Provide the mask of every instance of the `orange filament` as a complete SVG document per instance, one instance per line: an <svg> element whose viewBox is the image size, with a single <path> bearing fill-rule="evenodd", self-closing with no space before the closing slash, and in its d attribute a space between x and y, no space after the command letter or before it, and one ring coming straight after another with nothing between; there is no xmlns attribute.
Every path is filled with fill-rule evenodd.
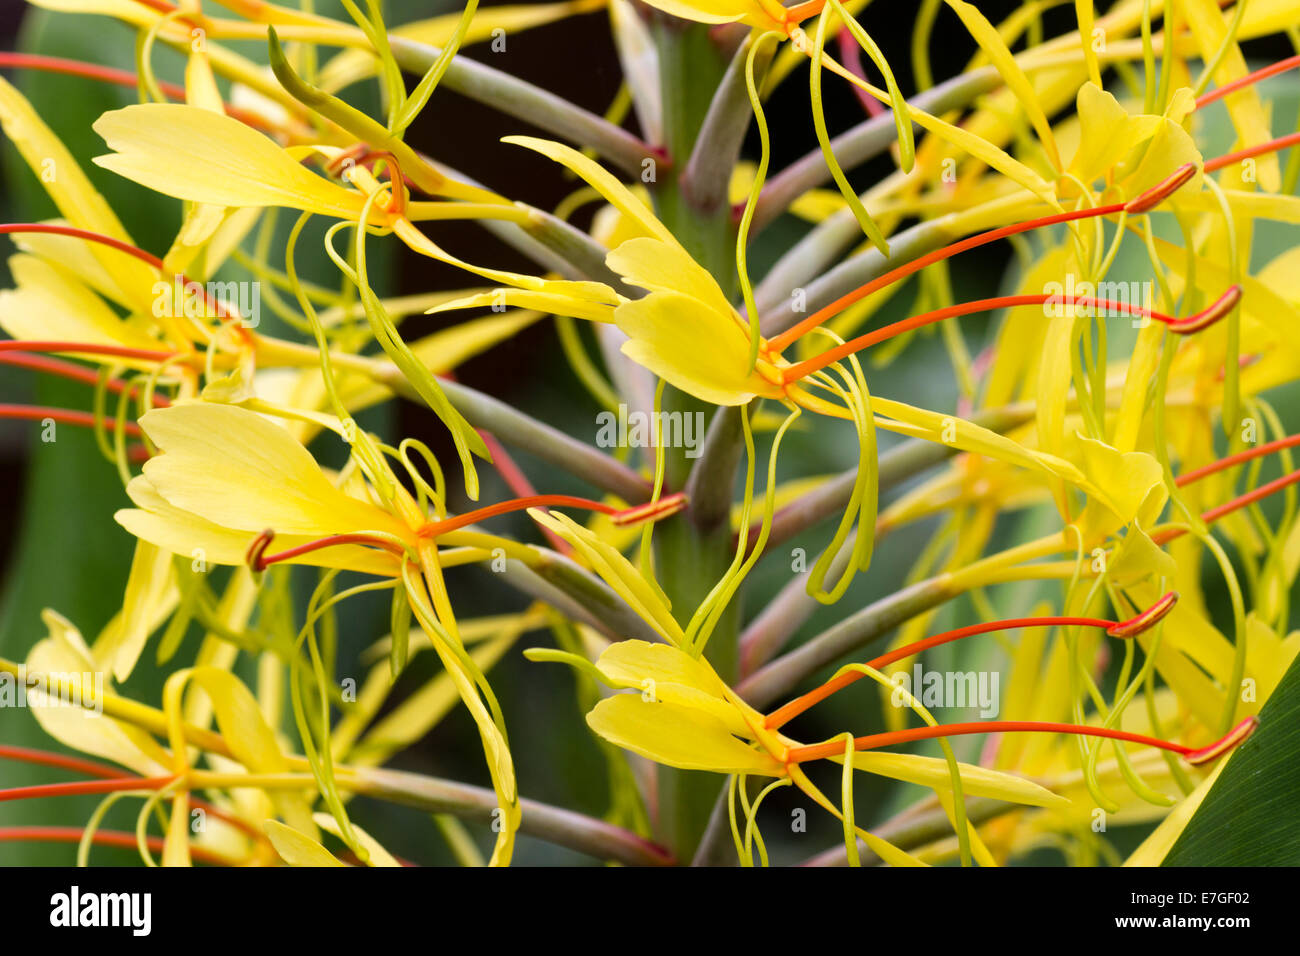
<svg viewBox="0 0 1300 956"><path fill-rule="evenodd" d="M327 165L327 172L336 177L341 177L345 167L350 159L354 165L363 165L369 161L372 173L377 162L383 162L389 175L389 185L390 201L386 210L389 214L401 218L405 218L406 200L406 191L404 187L411 181L403 173L395 156L391 152L376 150L366 143L359 143L345 151Z"/></svg>
<svg viewBox="0 0 1300 956"><path fill-rule="evenodd" d="M1208 160L1204 164L1204 171L1208 173L1216 171L1241 160L1281 150L1300 143L1300 131L1282 136L1264 143L1249 147Z"/></svg>
<svg viewBox="0 0 1300 956"><path fill-rule="evenodd" d="M1217 88L1204 94L1196 100L1196 108L1199 109L1225 96L1272 76L1300 66L1300 55L1284 59Z"/></svg>
<svg viewBox="0 0 1300 956"><path fill-rule="evenodd" d="M18 351L22 352L91 354L133 359L154 362L165 362L178 356L176 352L132 348L121 346L96 343L44 340L0 340L0 352Z"/></svg>
<svg viewBox="0 0 1300 956"><path fill-rule="evenodd" d="M1256 488L1249 492L1220 505L1202 512L1200 517L1203 522L1210 523L1228 514L1255 503L1274 493L1300 481L1300 468ZM1152 540L1159 547L1187 533L1187 529L1175 527L1158 531L1151 535Z"/></svg>
<svg viewBox="0 0 1300 956"><path fill-rule="evenodd" d="M35 765L53 767L103 778L124 778L132 776L127 772L109 765L74 756L17 746L0 744L0 759L9 759Z"/></svg>
<svg viewBox="0 0 1300 956"><path fill-rule="evenodd" d="M101 379L96 372L83 366L38 355L32 355L21 352L12 352L0 351L0 364L23 367L96 386ZM105 380L105 386L114 393L121 393L128 390L136 391L140 386L115 378ZM170 404L169 399L159 394L154 394L151 401L155 407L164 407Z"/></svg>
<svg viewBox="0 0 1300 956"><path fill-rule="evenodd" d="M55 796L97 794L127 791L160 789L176 780L176 776L163 776L159 777L129 777L37 785L4 789L0 789L0 802L35 798L42 799Z"/></svg>
<svg viewBox="0 0 1300 956"><path fill-rule="evenodd" d="M1252 716L1246 718L1221 739L1206 747L1194 748L1148 736L1116 729L1074 724L1028 721L994 721L961 723L922 727L858 737L854 741L854 749L860 751L923 740L976 734L1016 732L1061 733L1119 740L1155 747L1179 754L1190 763L1201 764L1209 762L1243 742L1258 727L1258 718ZM786 763L798 763L837 756L844 754L844 743L837 741L827 743L791 748L786 755Z"/></svg>
<svg viewBox="0 0 1300 956"><path fill-rule="evenodd" d="M33 54L0 52L0 68L28 69L81 77L135 89L139 84L138 75L133 72L73 59ZM250 111L228 104L223 104L227 114L251 126L261 129L267 129L268 125L265 119ZM158 81L158 89L171 99L182 101L186 100L186 91L182 86L165 81Z"/></svg>
<svg viewBox="0 0 1300 956"><path fill-rule="evenodd" d="M1300 445L1300 435L1290 435L1231 455L1179 475L1175 480L1175 486L1182 487L1215 473L1223 471L1254 459L1268 455L1274 452Z"/></svg>
<svg viewBox="0 0 1300 956"><path fill-rule="evenodd" d="M784 9L781 13L779 20L784 26L792 26L819 14L825 6L825 0L804 0L806 1Z"/></svg>
<svg viewBox="0 0 1300 956"><path fill-rule="evenodd" d="M288 560L316 551L348 544L373 545L387 550L400 558L406 554L405 550L393 541L373 535L362 533L347 533L329 536L270 555L265 553L276 533L272 530L268 529L257 536L247 552L247 562L254 571L262 572L269 565Z"/></svg>
<svg viewBox="0 0 1300 956"><path fill-rule="evenodd" d="M0 828L0 842L24 842L81 843L85 829L73 826L51 826L35 825L4 827ZM97 830L90 839L96 845L135 850L138 846L136 834L109 830ZM199 846L191 846L189 851L193 861L230 866L232 861L212 851ZM145 839L150 850L155 853L161 853L165 847L163 837L150 836Z"/></svg>
<svg viewBox="0 0 1300 956"><path fill-rule="evenodd" d="M491 453L491 460L508 487L516 496L525 497L537 494L535 488L507 450L490 432L482 429L475 429ZM554 550L561 554L572 557L573 547L550 528L543 526L542 531Z"/></svg>
<svg viewBox="0 0 1300 956"><path fill-rule="evenodd" d="M39 766L47 766L76 772L103 779L124 780L138 780L142 779L114 766L78 757L30 748L0 744L0 759L9 759ZM258 828L239 817L229 812L204 801L191 797L191 804L245 832L249 835L260 840L265 839L264 835Z"/></svg>
<svg viewBox="0 0 1300 956"><path fill-rule="evenodd" d="M1157 600L1153 605L1126 621L1118 623L1107 629L1107 635L1116 638L1131 638L1148 630L1170 613L1179 598L1178 592L1170 591Z"/></svg>
<svg viewBox="0 0 1300 956"><path fill-rule="evenodd" d="M869 282L802 320L791 328L769 340L772 351L780 351L809 331L833 317L854 303L932 264L971 249L1014 235L1035 229L1077 220L1122 213L1139 214L1148 212L1193 177L1196 167L1189 163L1181 167L1165 180L1131 201L1054 214L999 228L956 242L897 267Z"/></svg>
<svg viewBox="0 0 1300 956"><path fill-rule="evenodd" d="M495 516L536 507L572 507L595 511L611 516L617 525L629 525L653 518L666 517L683 509L686 499L684 493L676 493L652 502L626 509L619 509L605 503L575 496L561 495L533 495L502 502L450 518L427 523L416 531L419 537L436 537Z"/></svg>
<svg viewBox="0 0 1300 956"><path fill-rule="evenodd" d="M1239 286L1231 286L1217 301L1198 313L1181 319L1135 304L1083 296L1063 296L1045 293L1005 296L960 303L904 319L853 339L808 360L780 369L784 383L796 381L838 360L903 333L952 317L1017 306L1058 304L1063 307L1097 309L1103 314L1115 314L1149 318L1167 325L1175 333L1188 334L1200 331L1227 315L1239 303L1241 292Z"/></svg>
<svg viewBox="0 0 1300 956"><path fill-rule="evenodd" d="M981 634L1028 627L1063 626L1104 627L1110 636L1128 638L1145 631L1167 615L1177 601L1177 592L1169 592L1149 608L1132 618L1119 622L1103 619L1073 616L1045 616L995 621L966 626L911 643L868 661L866 666L875 670L933 647ZM838 676L767 715L763 724L768 729L778 729L803 712L865 676L861 671L852 671Z"/></svg>
<svg viewBox="0 0 1300 956"><path fill-rule="evenodd" d="M96 417L90 413L74 410L42 406L32 406L8 404L0 404L0 418L41 421L48 419L58 423L89 427L95 427L97 423ZM137 424L128 421L122 423L123 432L132 437L140 437L141 431ZM102 423L109 428L117 428L116 419L103 418Z"/></svg>

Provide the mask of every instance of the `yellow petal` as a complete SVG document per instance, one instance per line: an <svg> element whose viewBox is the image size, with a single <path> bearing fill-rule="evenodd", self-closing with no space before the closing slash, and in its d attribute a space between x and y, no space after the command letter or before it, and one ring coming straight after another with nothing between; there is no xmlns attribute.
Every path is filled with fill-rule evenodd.
<svg viewBox="0 0 1300 956"><path fill-rule="evenodd" d="M315 840L276 820L266 820L263 826L265 833L279 856L292 867L341 867L345 865Z"/></svg>
<svg viewBox="0 0 1300 956"><path fill-rule="evenodd" d="M96 164L163 194L196 202L233 207L283 206L343 219L358 219L364 197L313 173L261 133L232 118L183 104L139 104L103 114L92 126L114 152L94 159Z"/></svg>
<svg viewBox="0 0 1300 956"><path fill-rule="evenodd" d="M992 63L1016 97L1044 147L1053 166L1060 170L1061 162L1051 127L1030 81L1018 64L998 31L977 8L963 0L947 0L948 5L955 11L982 50L988 55Z"/></svg>
<svg viewBox="0 0 1300 956"><path fill-rule="evenodd" d="M702 658L696 658L675 647L636 640L626 640L613 643L601 654L595 665L611 687L638 689L647 701L655 700L703 711L725 724L730 733L752 738L753 732L740 710L727 699L727 688L721 679Z"/></svg>
<svg viewBox="0 0 1300 956"><path fill-rule="evenodd" d="M130 236L101 194L93 187L73 157L21 94L5 80L0 79L0 126L41 181L63 217L75 227L103 234L133 244ZM147 306L146 292L156 275L147 264L97 243L90 253L111 273L124 298L140 307Z"/></svg>
<svg viewBox="0 0 1300 956"><path fill-rule="evenodd" d="M725 723L699 710L665 702L648 703L636 694L619 694L600 701L586 717L591 729L611 743L662 764L688 770L705 770L720 773L741 773L774 776L785 775L781 763L767 753L752 749L733 736Z"/></svg>
<svg viewBox="0 0 1300 956"><path fill-rule="evenodd" d="M163 776L170 772L170 758L151 736L138 728L93 711L101 693L111 692L111 683L99 668L77 629L63 617L48 609L41 614L50 635L33 647L24 663L29 675L56 675L74 696L91 705L91 711L59 699L58 688L52 688L55 699L37 688L28 689L27 696L33 715L46 733L70 748L126 767L144 776Z"/></svg>
<svg viewBox="0 0 1300 956"><path fill-rule="evenodd" d="M254 533L222 527L175 506L163 499L144 476L137 476L127 486L127 493L138 508L118 510L114 519L133 535L171 553L188 558L198 564L239 566L247 564L247 552L255 537ZM323 567L334 567L376 575L395 576L399 570L395 556L355 544L308 552L288 562ZM275 550L286 550L316 540L320 535L276 535Z"/></svg>
<svg viewBox="0 0 1300 956"><path fill-rule="evenodd" d="M1080 87L1076 101L1076 108L1080 123L1078 150L1070 164L1070 172L1086 183L1091 183L1108 172L1134 149L1153 135L1160 120L1158 116L1130 115L1113 95L1089 81Z"/></svg>
<svg viewBox="0 0 1300 956"><path fill-rule="evenodd" d="M651 210L627 188L601 166L578 151L556 142L529 136L510 136L502 138L504 142L529 148L565 166L599 192L607 201L640 227L647 234L661 239L671 244L676 244L676 240L665 226L656 218Z"/></svg>
<svg viewBox="0 0 1300 956"><path fill-rule="evenodd" d="M369 834L353 822L351 828L357 840L370 854L369 866L377 867L400 867L401 865L382 845ZM314 822L323 829L337 837L342 838L342 828L330 813L318 812L313 815Z"/></svg>
<svg viewBox="0 0 1300 956"><path fill-rule="evenodd" d="M655 292L642 298L624 303L615 310L615 322L629 338L620 348L625 355L678 388L715 405L742 405L758 395L777 397L781 391L748 368L748 338L731 316L720 313L696 299L675 293Z"/></svg>
<svg viewBox="0 0 1300 956"><path fill-rule="evenodd" d="M337 533L372 530L401 535L409 533L398 521L380 509L343 494L329 480L308 451L283 428L250 411L235 406L196 402L151 410L139 420L144 432L165 453L149 460L144 467L145 476L164 500L222 527L257 533L266 529L321 537Z"/></svg>
<svg viewBox="0 0 1300 956"><path fill-rule="evenodd" d="M29 254L11 256L8 263L17 288L0 292L0 325L12 338L82 342L145 349L166 349L165 344L149 335L140 327L120 318L101 298L76 275L57 263Z"/></svg>
<svg viewBox="0 0 1300 956"><path fill-rule="evenodd" d="M129 677L149 635L166 620L176 603L178 596L171 554L141 539L137 543L128 577L122 610L96 642L94 648L95 658L111 669L116 680L123 681Z"/></svg>
<svg viewBox="0 0 1300 956"><path fill-rule="evenodd" d="M202 689L210 699L217 724L234 757L252 774L280 774L289 769L274 732L265 721L255 697L237 677L221 669L206 666L194 668L190 675L191 684ZM315 830L307 799L301 792L287 791L272 791L271 798L279 811L297 829L314 834Z"/></svg>

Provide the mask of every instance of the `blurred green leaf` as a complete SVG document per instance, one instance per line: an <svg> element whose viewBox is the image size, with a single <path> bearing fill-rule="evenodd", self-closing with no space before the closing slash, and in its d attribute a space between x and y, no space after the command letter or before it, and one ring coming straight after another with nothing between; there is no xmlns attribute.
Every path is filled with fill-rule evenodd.
<svg viewBox="0 0 1300 956"><path fill-rule="evenodd" d="M1164 866L1292 866L1300 864L1300 832L1294 825L1300 818L1300 658L1296 659L1260 712L1260 727L1236 752L1164 861Z"/></svg>

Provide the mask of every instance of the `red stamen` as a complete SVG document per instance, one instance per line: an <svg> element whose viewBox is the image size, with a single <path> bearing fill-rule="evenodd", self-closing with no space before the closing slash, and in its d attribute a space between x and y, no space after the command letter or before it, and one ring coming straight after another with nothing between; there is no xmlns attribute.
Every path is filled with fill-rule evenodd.
<svg viewBox="0 0 1300 956"><path fill-rule="evenodd" d="M255 538L247 554L247 562L254 571L261 572L269 565L287 560L320 550L348 544L372 545L387 550L400 558L405 555L405 550L391 540L364 533L347 533L328 536L270 555L264 553L275 536L275 532L268 529Z"/></svg>
<svg viewBox="0 0 1300 956"><path fill-rule="evenodd" d="M1300 132L1295 132L1269 141L1264 143L1249 147L1208 160L1204 164L1204 171L1208 173L1216 171L1241 160L1281 150L1300 143Z"/></svg>
<svg viewBox="0 0 1300 956"><path fill-rule="evenodd" d="M1241 744L1255 731L1259 724L1258 717L1252 715L1241 721L1220 740L1184 755L1184 759L1194 765L1202 765L1213 761L1223 754Z"/></svg>
<svg viewBox="0 0 1300 956"><path fill-rule="evenodd" d="M1203 522L1210 523L1228 514L1257 502L1274 493L1300 481L1300 468L1225 503L1205 511L1200 516ZM1154 543L1161 546L1187 533L1185 528L1168 528L1154 533L1150 536Z"/></svg>
<svg viewBox="0 0 1300 956"><path fill-rule="evenodd" d="M65 353L112 356L154 362L165 362L177 357L177 353L167 351L140 349L106 344L79 342L44 340L0 340L0 352Z"/></svg>
<svg viewBox="0 0 1300 956"><path fill-rule="evenodd" d="M38 355L32 355L19 352L8 352L0 351L0 364L19 366L96 386L99 382L99 377L96 372L83 366ZM105 383L106 387L116 395L130 389L133 394L141 387L134 383L128 383L116 378L110 378ZM164 396L156 393L151 396L154 407L166 407L171 402Z"/></svg>
<svg viewBox="0 0 1300 956"><path fill-rule="evenodd" d="M1223 97L1267 78L1300 66L1300 55L1284 59L1210 91L1204 94L1196 100L1196 108L1199 109Z"/></svg>
<svg viewBox="0 0 1300 956"><path fill-rule="evenodd" d="M0 828L0 842L47 842L80 843L84 834L84 828L64 826L13 826ZM108 830L96 830L90 841L96 845L130 849L136 849L138 845L135 833ZM190 846L190 855L194 861L228 866L232 861L203 847ZM161 853L164 847L164 838L149 835L146 839L151 852Z"/></svg>
<svg viewBox="0 0 1300 956"><path fill-rule="evenodd" d="M92 414L80 411L41 406L28 406L8 404L0 404L0 419L5 418L40 421L47 419L60 423L89 427L96 427L96 417ZM132 437L141 437L141 431L138 425L133 422L128 421L121 424L125 433ZM115 428L117 424L115 419L104 417L103 422L106 428Z"/></svg>
<svg viewBox="0 0 1300 956"><path fill-rule="evenodd" d="M838 44L842 63L848 70L860 79L867 80L861 57L861 49L854 38L851 30L845 26L840 29L838 36ZM883 115L886 111L883 105L859 86L851 84L854 93L868 115L872 117Z"/></svg>
<svg viewBox="0 0 1300 956"><path fill-rule="evenodd" d="M1274 452L1300 445L1300 434L1275 440L1231 455L1179 475L1175 480L1175 486L1183 487L1210 475L1236 466L1251 460L1268 455Z"/></svg>
<svg viewBox="0 0 1300 956"><path fill-rule="evenodd" d="M859 751L929 739L977 734L1019 732L1062 733L1118 740L1155 747L1179 754L1190 762L1199 764L1209 762L1246 739L1258 725L1258 718L1248 717L1221 739L1206 747L1194 748L1148 736L1111 728L1061 723L1028 721L994 721L961 723L915 728L860 737L854 740L854 748ZM798 763L841 755L844 751L844 743L833 741L828 743L792 748L787 752L787 763Z"/></svg>
<svg viewBox="0 0 1300 956"><path fill-rule="evenodd" d="M438 521L429 522L416 531L420 537L436 537L495 516L536 507L571 507L594 511L611 516L617 525L629 525L652 518L665 517L680 511L685 505L685 493L677 493L653 502L625 509L619 509L604 503L580 497L564 495L532 495L509 500Z"/></svg>
<svg viewBox="0 0 1300 956"><path fill-rule="evenodd" d="M134 89L139 87L138 75L133 72L73 59L32 54L0 52L0 68L28 69L77 76ZM265 130L269 128L265 119L254 113L229 104L223 104L227 114L251 126ZM158 81L158 89L173 100L186 101L185 87L165 81Z"/></svg>
<svg viewBox="0 0 1300 956"><path fill-rule="evenodd" d="M378 161L384 161L389 177L389 189L391 200L387 212L398 217L404 217L406 206L406 191L397 184L404 186L413 185L412 181L405 175L394 155L386 151L375 150L368 143L360 143L350 149L343 152L327 166L327 171L336 178L340 177L349 160L355 165L361 165L372 172Z"/></svg>
<svg viewBox="0 0 1300 956"><path fill-rule="evenodd" d="M175 775L161 777L132 777L37 785L4 789L0 789L0 802L36 798L41 799L60 796L96 794L127 791L160 789L176 780Z"/></svg>
<svg viewBox="0 0 1300 956"><path fill-rule="evenodd" d="M1149 608L1133 618L1120 622L1104 619L1074 616L1045 616L1004 620L970 625L907 644L867 662L867 666L876 670L933 647L974 636L998 631L1032 627L1073 626L1105 628L1109 636L1128 638L1148 629L1170 612L1178 597L1177 592L1169 592ZM795 717L844 688L863 678L864 673L853 671L838 676L810 692L786 704L766 717L763 725L769 729L779 728Z"/></svg>
<svg viewBox="0 0 1300 956"><path fill-rule="evenodd" d="M1167 178L1125 204L1125 211L1130 214L1144 214L1157 206L1193 178L1196 172L1196 166L1190 162L1180 167Z"/></svg>
<svg viewBox="0 0 1300 956"><path fill-rule="evenodd" d="M1170 591L1157 600L1153 605L1126 621L1115 624L1107 630L1107 635L1116 638L1132 638L1152 627L1171 612L1179 597L1178 592Z"/></svg>
<svg viewBox="0 0 1300 956"><path fill-rule="evenodd" d="M88 78L133 89L138 87L138 76L133 72L73 59L31 54L0 52L0 68L29 69ZM168 96L177 99L185 99L184 87L161 80L158 87Z"/></svg>
<svg viewBox="0 0 1300 956"><path fill-rule="evenodd" d="M535 488L507 450L491 433L481 429L476 430L487 446L495 466L508 487L517 497L529 497L537 494ZM554 550L566 556L572 556L573 550L571 545L548 527L543 527L542 531Z"/></svg>
<svg viewBox="0 0 1300 956"><path fill-rule="evenodd" d="M613 523L619 527L637 524L647 520L660 520L682 511L687 505L687 496L683 491L661 497L657 500L623 510L613 516Z"/></svg>
<svg viewBox="0 0 1300 956"><path fill-rule="evenodd" d="M10 759L36 765L54 767L101 778L122 778L131 777L130 773L109 765L72 756L30 748L0 744L0 759Z"/></svg>
<svg viewBox="0 0 1300 956"><path fill-rule="evenodd" d="M971 249L1014 235L1035 229L1077 220L1126 212L1137 214L1148 211L1192 178L1196 170L1192 164L1186 164L1164 181L1131 201L1049 215L985 232L951 244L897 267L869 282L802 320L791 328L769 340L772 351L780 351L807 332L823 323L859 300L932 264Z"/></svg>
<svg viewBox="0 0 1300 956"><path fill-rule="evenodd" d="M77 757L36 749L0 744L0 759L10 759L34 765L54 767L103 779L141 779L124 770L110 765ZM202 800L191 798L191 804L245 832L249 835L260 840L265 838L263 833L250 823L221 808Z"/></svg>
<svg viewBox="0 0 1300 956"><path fill-rule="evenodd" d="M1056 294L1040 293L997 297L956 304L904 319L853 339L812 358L780 369L784 384L796 381L834 362L900 334L949 318L997 309L1031 305L1058 304L1062 307L1089 308L1108 314L1126 315L1149 318L1167 325L1171 331L1180 334L1188 334L1202 330L1228 314L1240 300L1240 287L1232 286L1214 303L1201 312L1181 319L1135 304L1083 296L1060 296Z"/></svg>

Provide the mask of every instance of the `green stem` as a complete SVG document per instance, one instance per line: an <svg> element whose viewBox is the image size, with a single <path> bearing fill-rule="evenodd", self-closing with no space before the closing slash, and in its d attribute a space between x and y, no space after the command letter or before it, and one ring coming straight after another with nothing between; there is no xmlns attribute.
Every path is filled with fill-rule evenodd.
<svg viewBox="0 0 1300 956"><path fill-rule="evenodd" d="M726 70L728 57L711 41L708 27L656 14L653 26L659 55L665 148L676 164L671 174L660 168L653 188L657 214L690 254L712 274L727 295L735 292L734 236L728 204L714 202L704 209L694 200L678 170L690 155ZM730 565L734 556L728 522L714 520L716 515L688 510L660 524L656 530L656 570L678 620L685 625ZM704 832L720 785L716 775L680 771L665 767L659 769L658 837L681 859L690 859ZM707 657L725 681L735 678L740 613L738 599L724 613L708 645ZM695 463L684 448L666 448L664 453L667 488L686 489ZM663 411L682 414L684 422L712 411L712 407L669 386L664 392ZM715 446L710 449L709 461L735 461L739 457ZM732 475L719 475L712 479L730 489L735 470ZM728 436L737 444L739 432Z"/></svg>

